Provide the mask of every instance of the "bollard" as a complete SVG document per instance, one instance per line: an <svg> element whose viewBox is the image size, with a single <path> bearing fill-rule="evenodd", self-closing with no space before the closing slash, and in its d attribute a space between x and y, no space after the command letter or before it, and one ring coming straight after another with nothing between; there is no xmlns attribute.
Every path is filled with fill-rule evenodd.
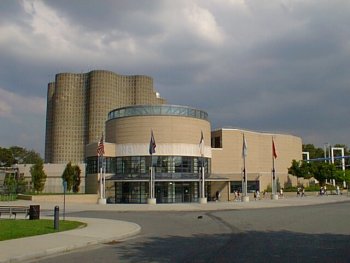
<svg viewBox="0 0 350 263"><path fill-rule="evenodd" d="M55 206L54 211L54 228L55 230L59 230L59 206Z"/></svg>

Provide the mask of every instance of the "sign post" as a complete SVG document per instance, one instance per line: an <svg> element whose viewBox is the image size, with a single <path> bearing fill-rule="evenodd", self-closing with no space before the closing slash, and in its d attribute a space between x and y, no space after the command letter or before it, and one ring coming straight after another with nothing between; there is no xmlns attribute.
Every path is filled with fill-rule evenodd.
<svg viewBox="0 0 350 263"><path fill-rule="evenodd" d="M67 182L66 180L63 180L63 185L64 195L64 199L63 214L63 220L65 220L65 213L66 199Z"/></svg>

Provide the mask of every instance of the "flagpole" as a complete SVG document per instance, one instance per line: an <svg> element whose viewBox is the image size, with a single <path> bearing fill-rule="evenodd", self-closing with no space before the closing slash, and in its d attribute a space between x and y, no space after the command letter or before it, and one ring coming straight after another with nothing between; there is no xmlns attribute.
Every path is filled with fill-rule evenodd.
<svg viewBox="0 0 350 263"><path fill-rule="evenodd" d="M100 176L99 180L100 184L100 191L99 189L100 194L98 202L98 204L106 204L105 191L103 185L104 187L105 183L103 183L104 179L103 174L103 165L101 162L100 169ZM99 161L101 160L103 162L102 156L98 157Z"/></svg>
<svg viewBox="0 0 350 263"><path fill-rule="evenodd" d="M201 198L204 199L205 197L205 177L204 162L204 156L202 153L202 183Z"/></svg>
<svg viewBox="0 0 350 263"><path fill-rule="evenodd" d="M156 144L155 141L153 133L153 130L151 130L151 137L149 145L150 163L150 172L149 191L149 198L147 199L147 203L150 204L155 205L156 203L156 199L154 193L154 188L153 169L153 153L155 153Z"/></svg>
<svg viewBox="0 0 350 263"><path fill-rule="evenodd" d="M246 166L246 159L244 156L243 161L243 180L244 184L243 195L245 198L247 195L247 181Z"/></svg>
<svg viewBox="0 0 350 263"><path fill-rule="evenodd" d="M272 167L273 165L272 170L272 199L276 200L277 198L278 200L277 190L276 188L277 184L276 186L275 170L275 165L274 156L272 156Z"/></svg>
<svg viewBox="0 0 350 263"><path fill-rule="evenodd" d="M101 160L101 156L100 156L97 158L98 162L97 160L98 164L98 168L97 169L99 170L97 170L99 174L100 191L100 199L102 199L102 165L100 165Z"/></svg>
<svg viewBox="0 0 350 263"><path fill-rule="evenodd" d="M243 166L243 198L243 202L249 202L249 197L247 191L247 181L246 164L247 146L245 136L243 132L243 143L242 148Z"/></svg>
<svg viewBox="0 0 350 263"><path fill-rule="evenodd" d="M272 199L274 200L278 200L277 189L276 179L275 168L275 158L277 158L277 156L274 141L272 136Z"/></svg>
<svg viewBox="0 0 350 263"><path fill-rule="evenodd" d="M151 186L150 191L151 189L150 194L150 198L152 199L154 198L153 187L153 157L151 154L151 161L150 176L150 188Z"/></svg>
<svg viewBox="0 0 350 263"><path fill-rule="evenodd" d="M103 199L106 199L106 159L103 157L102 156L103 160Z"/></svg>
<svg viewBox="0 0 350 263"><path fill-rule="evenodd" d="M102 183L103 179L103 173L102 171L103 169L101 164L100 171L100 199L103 199L103 181Z"/></svg>
<svg viewBox="0 0 350 263"><path fill-rule="evenodd" d="M150 160L151 164L150 165L150 173L149 190L149 198L147 199L147 203L153 205L157 204L156 203L156 199L154 193L154 181L153 164L153 156L151 153Z"/></svg>
<svg viewBox="0 0 350 263"><path fill-rule="evenodd" d="M104 151L104 141L103 132L100 140L98 144L97 151L98 159L97 157L98 165L98 172L100 172L99 180L100 186L98 204L106 204L105 191L105 177L103 173L103 169L105 169L104 165L104 161L103 157L105 152ZM101 161L101 165L100 163Z"/></svg>
<svg viewBox="0 0 350 263"><path fill-rule="evenodd" d="M203 131L201 131L201 136L199 144L199 148L201 157L201 169L202 179L199 183L200 189L200 194L199 203L201 204L205 204L207 203L207 199L205 196L205 178L204 161L204 146L205 148L204 140Z"/></svg>

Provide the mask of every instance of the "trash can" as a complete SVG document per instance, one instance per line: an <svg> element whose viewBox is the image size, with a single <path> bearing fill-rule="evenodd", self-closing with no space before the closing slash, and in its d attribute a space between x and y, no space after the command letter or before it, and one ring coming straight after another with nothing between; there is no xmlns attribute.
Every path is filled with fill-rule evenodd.
<svg viewBox="0 0 350 263"><path fill-rule="evenodd" d="M36 220L40 219L40 205L30 205L29 210L29 219L32 220Z"/></svg>

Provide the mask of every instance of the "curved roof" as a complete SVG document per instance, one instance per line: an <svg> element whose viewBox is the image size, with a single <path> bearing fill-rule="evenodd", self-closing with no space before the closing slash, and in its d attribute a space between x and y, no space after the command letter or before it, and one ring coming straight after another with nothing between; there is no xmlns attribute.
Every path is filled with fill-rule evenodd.
<svg viewBox="0 0 350 263"><path fill-rule="evenodd" d="M204 111L192 108L187 106L171 105L138 105L134 106L131 106L120 108L115 109L109 112L108 116L108 120L126 117L137 116L179 116L195 118L206 120L208 120L208 114Z"/></svg>

